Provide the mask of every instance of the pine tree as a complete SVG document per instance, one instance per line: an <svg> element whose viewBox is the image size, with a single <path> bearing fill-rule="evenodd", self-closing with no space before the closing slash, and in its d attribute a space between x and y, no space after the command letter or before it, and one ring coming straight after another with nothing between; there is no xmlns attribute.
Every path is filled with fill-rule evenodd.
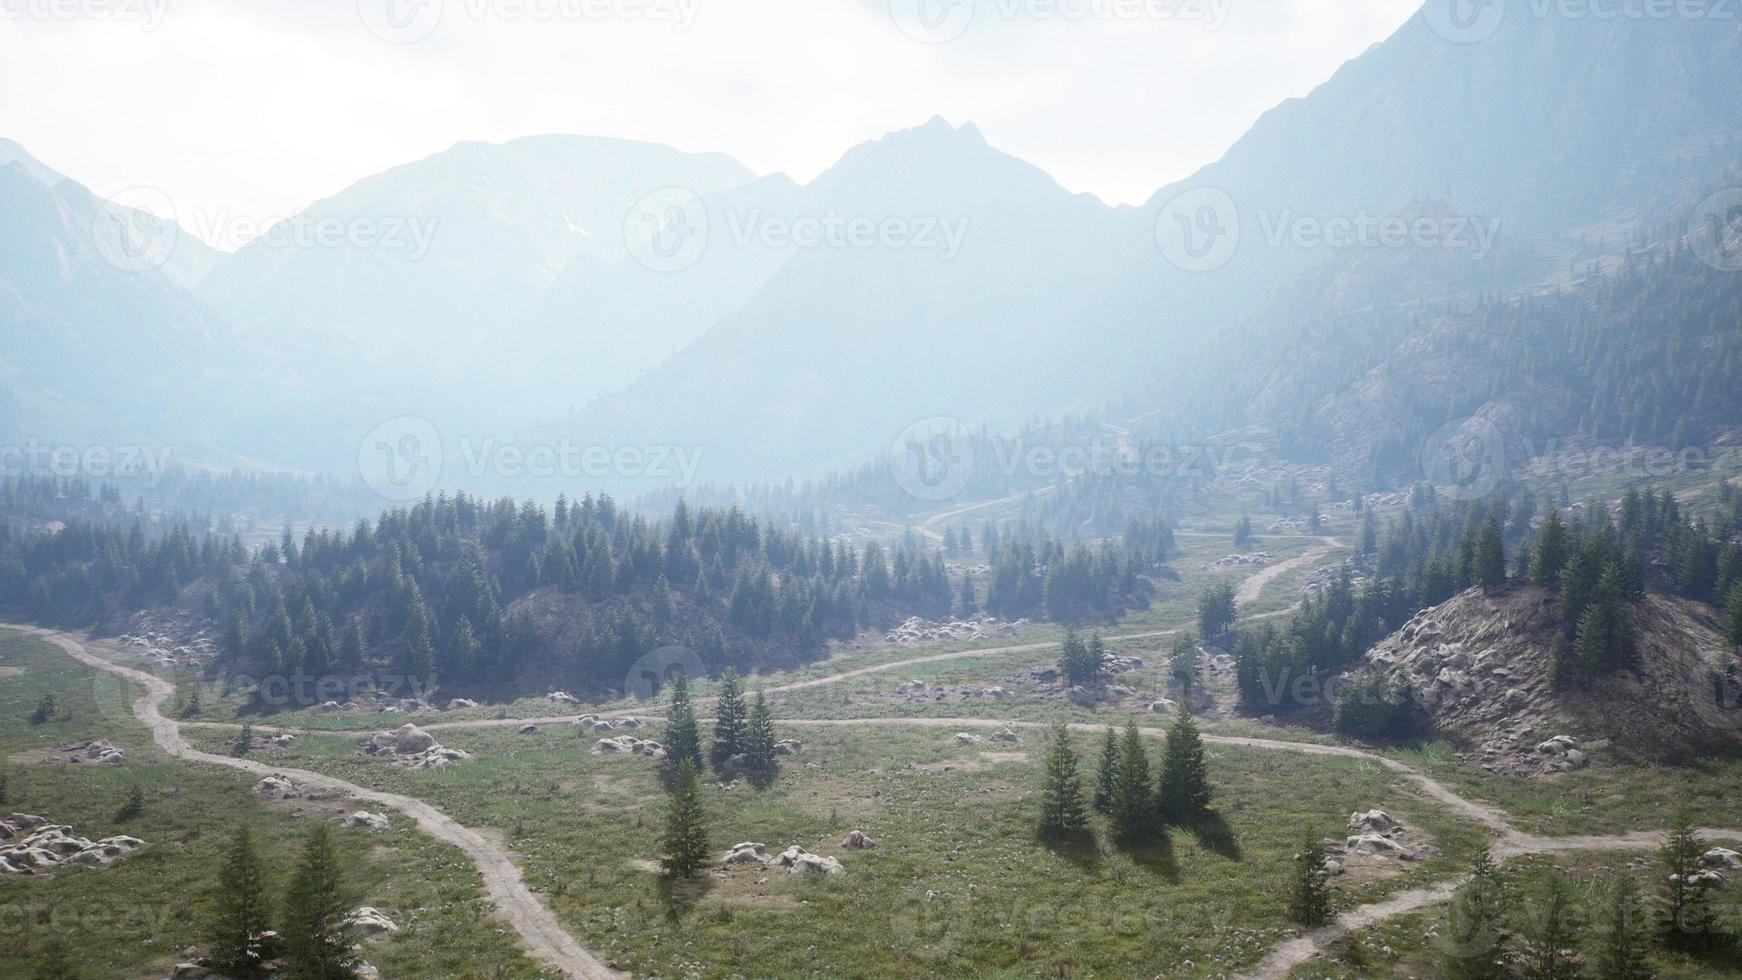
<svg viewBox="0 0 1742 980"><path fill-rule="evenodd" d="M1566 563L1569 547L1567 531L1560 518L1558 509L1551 507L1548 511L1531 559L1529 575L1532 583L1541 586L1550 586L1557 582Z"/></svg>
<svg viewBox="0 0 1742 980"><path fill-rule="evenodd" d="M1093 802L1094 809L1104 814L1110 812L1117 788L1119 751L1117 735L1113 727L1108 726L1105 730L1097 772L1097 779Z"/></svg>
<svg viewBox="0 0 1742 980"><path fill-rule="evenodd" d="M188 700L181 714L183 719L198 717L203 711L200 691L197 685L192 691Z"/></svg>
<svg viewBox="0 0 1742 980"><path fill-rule="evenodd" d="M961 619L968 619L974 616L979 610L979 603L971 574L964 574L959 597L958 608Z"/></svg>
<svg viewBox="0 0 1742 980"><path fill-rule="evenodd" d="M721 680L710 760L716 772L721 771L727 760L736 755L745 753L747 732L748 711L743 694L742 685L736 668L728 668Z"/></svg>
<svg viewBox="0 0 1742 980"><path fill-rule="evenodd" d="M1475 560L1475 580L1486 589L1498 588L1506 583L1506 574L1504 545L1498 519L1491 515L1483 524L1477 538Z"/></svg>
<svg viewBox="0 0 1742 980"><path fill-rule="evenodd" d="M1525 905L1520 940L1519 958L1523 976L1531 980L1569 980L1578 974L1575 940L1579 926L1569 886L1558 873L1550 871L1542 874L1533 885Z"/></svg>
<svg viewBox="0 0 1742 980"><path fill-rule="evenodd" d="M245 722L232 747L232 754L236 757L246 756L253 746L253 731L251 723Z"/></svg>
<svg viewBox="0 0 1742 980"><path fill-rule="evenodd" d="M270 928L268 902L265 892L265 875L248 824L238 826L226 852L212 896L213 913L206 937L210 952L206 962L222 975L240 978L262 975L261 966L270 952L262 947L262 937Z"/></svg>
<svg viewBox="0 0 1742 980"><path fill-rule="evenodd" d="M365 644L361 621L355 617L346 621L341 637L339 656L339 665L345 668L352 669L361 667L365 656Z"/></svg>
<svg viewBox="0 0 1742 980"><path fill-rule="evenodd" d="M665 855L663 862L666 873L676 877L689 878L705 865L708 857L708 845L705 814L702 807L697 769L691 759L685 758L679 762L673 791L669 805L664 843Z"/></svg>
<svg viewBox="0 0 1742 980"><path fill-rule="evenodd" d="M1739 583L1730 589L1725 609L1725 630L1730 642L1742 649L1742 583Z"/></svg>
<svg viewBox="0 0 1742 980"><path fill-rule="evenodd" d="M1062 722L1053 726L1051 744L1045 760L1039 824L1040 835L1047 840L1064 840L1081 834L1087 828L1087 819L1078 767L1078 759L1072 746L1068 728Z"/></svg>
<svg viewBox="0 0 1742 980"><path fill-rule="evenodd" d="M679 672L673 678L670 685L670 703L664 735L668 764L675 767L687 760L698 773L702 769L702 758L697 721L689 699L687 677Z"/></svg>
<svg viewBox="0 0 1742 980"><path fill-rule="evenodd" d="M0 804L5 804L10 802L6 770L0 767Z"/></svg>
<svg viewBox="0 0 1742 980"><path fill-rule="evenodd" d="M69 948L62 934L57 931L52 931L44 942L36 958L38 963L30 976L35 980L77 980L81 976L72 963Z"/></svg>
<svg viewBox="0 0 1742 980"><path fill-rule="evenodd" d="M1141 842L1154 836L1155 829L1153 795L1148 758L1142 738L1135 721L1129 721L1121 742L1111 812L1114 831L1121 840L1128 842Z"/></svg>
<svg viewBox="0 0 1742 980"><path fill-rule="evenodd" d="M1074 631L1067 629L1061 648L1060 669L1070 684L1078 686L1092 682L1099 670L1099 666L1091 661L1088 647Z"/></svg>
<svg viewBox="0 0 1742 980"><path fill-rule="evenodd" d="M130 788L127 798L117 812L115 818L119 822L129 821L143 815L145 804L142 788L137 782Z"/></svg>
<svg viewBox="0 0 1742 980"><path fill-rule="evenodd" d="M1609 885L1596 923L1591 961L1596 980L1647 980L1654 975L1648 964L1649 936L1646 911L1640 901L1633 880L1624 874L1617 874Z"/></svg>
<svg viewBox="0 0 1742 980"><path fill-rule="evenodd" d="M1496 980L1506 974L1502 927L1505 903L1495 866L1484 851L1477 858L1469 876L1454 893L1438 951L1441 975L1451 980Z"/></svg>
<svg viewBox="0 0 1742 980"><path fill-rule="evenodd" d="M346 936L344 923L349 903L349 894L328 826L322 822L310 830L285 897L283 937L286 964L290 976L312 980L348 980L355 976L354 955Z"/></svg>
<svg viewBox="0 0 1742 980"><path fill-rule="evenodd" d="M1292 871L1288 891L1288 917L1298 924L1309 927L1321 926L1330 919L1330 899L1329 874L1325 866L1326 856L1323 844L1317 836L1308 831L1292 860Z"/></svg>
<svg viewBox="0 0 1742 980"><path fill-rule="evenodd" d="M775 748L776 742L771 713L763 693L759 690L751 707L745 738L745 753L747 757L747 771L753 785L761 788L771 783L778 770L778 763Z"/></svg>
<svg viewBox="0 0 1742 980"><path fill-rule="evenodd" d="M1202 815L1208 808L1212 795L1202 741L1186 701L1178 701L1175 717L1166 736L1157 794L1157 812L1164 823L1185 823Z"/></svg>
<svg viewBox="0 0 1742 980"><path fill-rule="evenodd" d="M1715 926L1707 889L1694 878L1700 869L1699 859L1704 850L1686 814L1676 814L1675 822L1659 852L1659 862L1664 875L1660 902L1658 931L1666 944L1685 947L1697 945L1710 937Z"/></svg>

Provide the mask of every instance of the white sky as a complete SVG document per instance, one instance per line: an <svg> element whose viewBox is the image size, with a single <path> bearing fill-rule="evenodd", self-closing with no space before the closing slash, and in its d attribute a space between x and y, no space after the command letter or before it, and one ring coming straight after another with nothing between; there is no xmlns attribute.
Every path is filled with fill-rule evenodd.
<svg viewBox="0 0 1742 980"><path fill-rule="evenodd" d="M294 211L362 177L470 139L497 141L548 131L618 136L731 154L760 174L780 170L807 181L853 144L942 115L954 122L976 121L990 142L1047 170L1068 188L1131 203L1219 156L1266 108L1306 93L1347 60L1400 27L1421 0L0 0L0 131L46 164L108 196L141 186L163 191L192 231L232 247L241 230ZM914 6L925 3L947 35L971 2L977 4L959 37L929 44ZM390 5L418 40L389 44L366 26L386 24Z"/></svg>

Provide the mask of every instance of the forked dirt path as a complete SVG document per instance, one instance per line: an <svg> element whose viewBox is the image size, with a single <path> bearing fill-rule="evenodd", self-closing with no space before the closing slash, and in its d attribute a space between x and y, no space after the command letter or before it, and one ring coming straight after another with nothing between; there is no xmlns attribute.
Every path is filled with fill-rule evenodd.
<svg viewBox="0 0 1742 980"><path fill-rule="evenodd" d="M1337 538L1328 536L1319 537L1320 545L1296 557L1267 567L1243 580L1236 593L1236 605L1249 604L1258 600L1265 586L1279 577L1295 569L1312 563L1330 552L1343 546Z"/></svg>
<svg viewBox="0 0 1742 980"><path fill-rule="evenodd" d="M258 775L282 774L306 786L347 795L393 809L411 818L423 833L460 848L473 861L483 878L485 889L501 915L519 934L529 952L566 976L583 980L618 977L564 929L551 912L525 885L518 867L501 848L422 801L415 798L367 789L334 777L310 771L267 766L249 759L215 755L192 748L183 737L178 722L161 715L161 705L175 693L171 684L150 674L115 664L87 651L80 641L64 633L30 626L0 624L4 627L36 635L56 645L79 662L139 685L144 692L133 704L134 715L149 729L158 748L174 758L220 765Z"/></svg>

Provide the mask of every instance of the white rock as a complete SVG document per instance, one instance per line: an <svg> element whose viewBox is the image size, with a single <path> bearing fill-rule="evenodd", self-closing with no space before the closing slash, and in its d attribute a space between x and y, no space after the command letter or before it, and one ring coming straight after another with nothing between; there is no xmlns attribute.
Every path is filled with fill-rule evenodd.
<svg viewBox="0 0 1742 980"><path fill-rule="evenodd" d="M1735 870L1742 869L1742 854L1732 849L1720 847L1713 847L1703 854L1700 859L1700 863L1707 868L1719 868Z"/></svg>
<svg viewBox="0 0 1742 980"><path fill-rule="evenodd" d="M458 710L469 709L478 707L478 703L470 699L462 698L456 698L450 700L447 705L447 710Z"/></svg>
<svg viewBox="0 0 1742 980"><path fill-rule="evenodd" d="M1386 834L1401 828L1401 824L1384 811L1375 809L1365 812L1357 812L1351 815L1348 822L1349 831L1356 834Z"/></svg>
<svg viewBox="0 0 1742 980"><path fill-rule="evenodd" d="M804 742L797 740L783 740L776 743L774 747L775 755L789 756L799 754L804 749Z"/></svg>
<svg viewBox="0 0 1742 980"><path fill-rule="evenodd" d="M282 800L299 798L303 795L301 791L293 782L283 775L275 774L259 780L254 788L254 794L272 799Z"/></svg>
<svg viewBox="0 0 1742 980"><path fill-rule="evenodd" d="M357 909L346 918L345 924L356 930L366 939L375 938L398 932L399 928L391 919L374 907L365 906Z"/></svg>
<svg viewBox="0 0 1742 980"><path fill-rule="evenodd" d="M842 848L850 850L866 850L878 848L877 842L859 830L852 830L840 844Z"/></svg>
<svg viewBox="0 0 1742 980"><path fill-rule="evenodd" d="M1361 834L1347 838L1345 846L1348 852L1370 856L1392 857L1404 860L1414 860L1418 857L1415 852L1399 842L1377 834Z"/></svg>
<svg viewBox="0 0 1742 980"><path fill-rule="evenodd" d="M386 831L389 827L389 821L385 815L362 811L357 811L343 818L342 825L348 828L363 828L375 831Z"/></svg>

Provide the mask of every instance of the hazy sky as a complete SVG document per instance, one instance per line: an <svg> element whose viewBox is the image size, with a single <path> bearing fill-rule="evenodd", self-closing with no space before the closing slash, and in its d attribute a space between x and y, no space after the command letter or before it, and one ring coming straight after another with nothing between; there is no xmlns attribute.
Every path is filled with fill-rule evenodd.
<svg viewBox="0 0 1742 980"><path fill-rule="evenodd" d="M807 181L853 144L940 114L954 122L975 121L992 144L1040 165L1068 188L1131 203L1219 156L1266 108L1310 91L1341 63L1394 31L1416 10L1414 0L0 0L0 136L16 140L41 161L107 195L142 186L164 191L196 234L227 241L372 173L470 139L498 141L547 131L619 136L732 154L760 174L780 170Z"/></svg>

